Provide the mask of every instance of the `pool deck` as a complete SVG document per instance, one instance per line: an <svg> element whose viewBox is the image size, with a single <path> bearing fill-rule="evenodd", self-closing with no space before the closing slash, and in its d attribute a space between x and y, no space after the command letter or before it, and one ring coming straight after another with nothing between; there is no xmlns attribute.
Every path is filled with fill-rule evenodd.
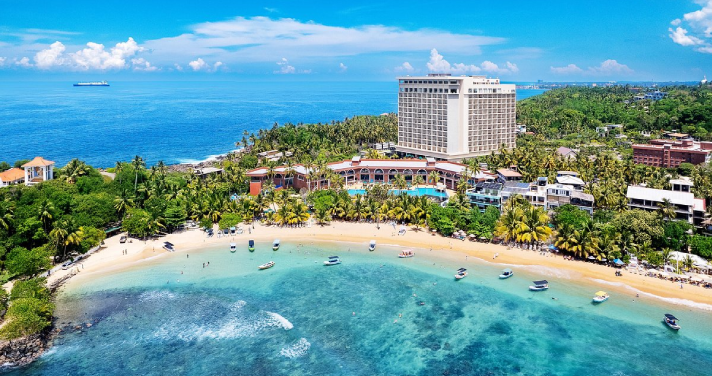
<svg viewBox="0 0 712 376"><path fill-rule="evenodd" d="M365 183L356 183L350 184L343 189L350 190L366 190L368 186L376 184L383 184L381 183L375 183L363 184ZM434 189L435 187L433 185L429 185L420 185L410 186L405 190L411 190L415 189L424 188ZM456 194L456 192L452 190L447 189L443 191L446 195L447 200L448 199ZM389 189L398 190L393 187ZM436 195L431 197L437 197Z"/></svg>

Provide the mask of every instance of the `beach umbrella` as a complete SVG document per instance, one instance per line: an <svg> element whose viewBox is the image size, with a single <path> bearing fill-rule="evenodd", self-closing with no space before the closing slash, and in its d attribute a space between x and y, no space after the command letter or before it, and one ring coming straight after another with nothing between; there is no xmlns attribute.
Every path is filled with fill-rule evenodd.
<svg viewBox="0 0 712 376"><path fill-rule="evenodd" d="M470 239L471 238L475 238L477 236L474 234L469 234Z"/></svg>
<svg viewBox="0 0 712 376"><path fill-rule="evenodd" d="M684 279L688 279L692 277L688 275L682 274L683 275L679 275L678 277Z"/></svg>
<svg viewBox="0 0 712 376"><path fill-rule="evenodd" d="M588 259L590 260L594 260L597 258L594 256L588 256Z"/></svg>
<svg viewBox="0 0 712 376"><path fill-rule="evenodd" d="M701 282L704 280L701 277L697 276L693 276L689 279L691 279L691 281L697 282Z"/></svg>
<svg viewBox="0 0 712 376"><path fill-rule="evenodd" d="M625 264L622 260L618 259L614 259L614 263L617 265L625 265Z"/></svg>
<svg viewBox="0 0 712 376"><path fill-rule="evenodd" d="M662 272L659 274L663 277L667 278L669 275L667 272Z"/></svg>

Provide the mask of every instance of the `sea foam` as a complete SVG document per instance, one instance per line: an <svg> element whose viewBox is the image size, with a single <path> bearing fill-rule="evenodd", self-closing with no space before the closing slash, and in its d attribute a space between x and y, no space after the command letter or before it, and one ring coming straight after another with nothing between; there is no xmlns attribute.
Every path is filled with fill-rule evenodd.
<svg viewBox="0 0 712 376"><path fill-rule="evenodd" d="M280 351L281 355L291 359L297 358L306 355L311 346L311 345L306 338L301 338L301 339L287 347L282 348Z"/></svg>
<svg viewBox="0 0 712 376"><path fill-rule="evenodd" d="M611 282L599 279L591 278L589 279L593 281L602 284L610 285L624 288L633 292L637 294L642 295L664 301L673 304L686 306L702 310L712 311L712 305L708 304L695 302L687 299L662 297L651 293L645 292L628 285L624 283L618 282Z"/></svg>

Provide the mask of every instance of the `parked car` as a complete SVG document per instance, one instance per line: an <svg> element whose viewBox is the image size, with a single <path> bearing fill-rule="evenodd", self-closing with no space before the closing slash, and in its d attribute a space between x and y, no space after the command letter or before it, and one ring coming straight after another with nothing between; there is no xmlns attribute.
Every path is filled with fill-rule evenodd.
<svg viewBox="0 0 712 376"><path fill-rule="evenodd" d="M72 261L66 261L66 262L62 264L62 270L66 270L70 268L73 263Z"/></svg>
<svg viewBox="0 0 712 376"><path fill-rule="evenodd" d="M127 236L123 235L120 238L120 243L126 243L127 239Z"/></svg>

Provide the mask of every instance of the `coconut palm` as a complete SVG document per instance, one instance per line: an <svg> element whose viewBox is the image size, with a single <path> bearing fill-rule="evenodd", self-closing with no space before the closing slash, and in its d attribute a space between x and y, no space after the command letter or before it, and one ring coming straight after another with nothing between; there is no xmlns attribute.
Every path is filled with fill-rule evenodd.
<svg viewBox="0 0 712 376"><path fill-rule="evenodd" d="M517 239L522 222L523 210L518 207L514 207L505 211L499 219L495 228L495 236L502 238L506 242L510 242Z"/></svg>
<svg viewBox="0 0 712 376"><path fill-rule="evenodd" d="M662 218L667 221L673 219L677 216L676 215L675 207L668 198L664 198L661 203L658 204L659 210L659 212Z"/></svg>
<svg viewBox="0 0 712 376"><path fill-rule="evenodd" d="M523 210L519 230L517 235L518 241L532 245L535 245L546 241L551 235L553 231L548 225L549 221L549 217L545 210L540 207L530 206Z"/></svg>
<svg viewBox="0 0 712 376"><path fill-rule="evenodd" d="M433 170L428 175L428 179L432 184L434 187L440 180L440 176L437 171Z"/></svg>
<svg viewBox="0 0 712 376"><path fill-rule="evenodd" d="M396 174L392 182L391 182L397 189L401 191L405 189L407 186L407 182L405 176L401 174Z"/></svg>
<svg viewBox="0 0 712 376"><path fill-rule="evenodd" d="M140 156L136 155L132 161L131 164L134 170L135 174L135 187L134 191L138 190L137 189L138 181L138 176L139 170L140 170L146 166L145 162Z"/></svg>
<svg viewBox="0 0 712 376"><path fill-rule="evenodd" d="M48 232L52 222L54 214L53 214L55 210L54 206L51 202L47 200L43 200L38 209L38 217L42 224L46 234Z"/></svg>

